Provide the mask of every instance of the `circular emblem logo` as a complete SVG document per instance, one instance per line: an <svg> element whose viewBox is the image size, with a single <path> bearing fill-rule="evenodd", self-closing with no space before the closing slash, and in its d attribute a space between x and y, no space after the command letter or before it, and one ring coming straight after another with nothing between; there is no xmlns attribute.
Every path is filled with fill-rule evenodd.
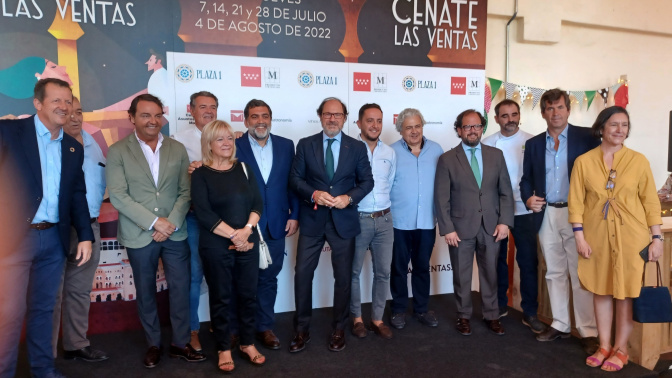
<svg viewBox="0 0 672 378"><path fill-rule="evenodd" d="M307 88L311 87L312 86L314 82L314 78L313 74L309 71L301 71L298 76L298 82L302 87Z"/></svg>
<svg viewBox="0 0 672 378"><path fill-rule="evenodd" d="M176 69L175 73L178 80L184 83L190 82L194 77L194 71L191 66L190 66L186 64L180 64Z"/></svg>
<svg viewBox="0 0 672 378"><path fill-rule="evenodd" d="M410 92L414 90L416 85L416 81L414 77L409 75L409 76L404 77L402 80L402 86L405 91Z"/></svg>

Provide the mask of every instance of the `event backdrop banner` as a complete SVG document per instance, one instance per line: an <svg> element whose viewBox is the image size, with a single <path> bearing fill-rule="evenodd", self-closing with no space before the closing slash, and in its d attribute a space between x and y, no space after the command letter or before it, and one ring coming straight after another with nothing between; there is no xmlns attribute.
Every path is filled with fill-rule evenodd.
<svg viewBox="0 0 672 378"><path fill-rule="evenodd" d="M425 136L440 143L445 151L459 143L452 126L456 114L467 108L483 109L487 0L262 0L212 1L180 0L107 1L89 0L0 0L0 34L5 48L0 56L0 114L32 115L32 88L40 78L55 77L68 81L85 109L85 130L93 135L105 153L110 145L134 131L126 112L131 100L140 93L151 93L162 98L167 108L163 133L169 135L193 122L188 107L190 93L208 89L220 98L218 118L231 123L236 130L244 130L242 109L251 98L263 99L273 108L273 132L296 141L322 130L315 110L324 97L337 96L346 103L351 114L343 131L357 137L356 115L360 106L371 101L380 104L384 113L384 128L381 138L388 145L401 138L394 126L398 112L407 107L419 108L426 120ZM100 215L103 249L100 265L92 286L91 333L115 331L140 326L133 314L135 294L131 269L123 246L116 241L116 212L106 200ZM452 274L446 244L438 237L430 267L420 267L432 271L432 294L452 292ZM296 237L287 239L284 266L279 278L278 312L294 310L293 281ZM333 284L329 248L327 244L314 279L314 306L331 306ZM362 273L363 300L370 301L371 266L368 258ZM167 287L162 271L156 276L160 303ZM202 296L201 320L207 320L207 291Z"/></svg>

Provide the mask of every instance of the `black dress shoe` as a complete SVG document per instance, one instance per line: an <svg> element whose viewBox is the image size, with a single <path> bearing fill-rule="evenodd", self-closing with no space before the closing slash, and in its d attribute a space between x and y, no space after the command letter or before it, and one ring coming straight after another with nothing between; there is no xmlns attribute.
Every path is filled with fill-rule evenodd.
<svg viewBox="0 0 672 378"><path fill-rule="evenodd" d="M202 353L195 351L191 345L188 342L184 348L180 348L176 346L171 345L169 349L169 356L172 358L179 358L183 359L188 362L201 362L206 360L206 357Z"/></svg>
<svg viewBox="0 0 672 378"><path fill-rule="evenodd" d="M88 362L97 362L106 360L109 358L104 352L99 350L93 349L89 346L77 350L71 351L64 351L64 359L68 360L79 359Z"/></svg>
<svg viewBox="0 0 672 378"><path fill-rule="evenodd" d="M494 319L496 320L484 320L487 325L489 330L493 333L500 336L505 334L505 332L501 323L499 319Z"/></svg>
<svg viewBox="0 0 672 378"><path fill-rule="evenodd" d="M342 351L345 347L345 334L344 330L334 330L331 334L329 340L329 350L331 351L338 352Z"/></svg>
<svg viewBox="0 0 672 378"><path fill-rule="evenodd" d="M437 327L438 325L438 321L436 317L435 316L433 311L427 311L429 312L421 313L415 313L414 315L415 317L420 323L430 327Z"/></svg>
<svg viewBox="0 0 672 378"><path fill-rule="evenodd" d="M263 346L269 349L275 350L280 349L281 345L279 340L272 330L265 330L267 331L257 333L256 336Z"/></svg>
<svg viewBox="0 0 672 378"><path fill-rule="evenodd" d="M562 332L550 326L547 330L537 336L536 339L539 341L552 341L558 338L566 338L570 337L570 333Z"/></svg>
<svg viewBox="0 0 672 378"><path fill-rule="evenodd" d="M160 361L162 352L160 348L155 346L151 346L147 351L144 358L143 362L146 368L153 368L157 366L157 365Z"/></svg>
<svg viewBox="0 0 672 378"><path fill-rule="evenodd" d="M530 316L524 315L522 321L522 323L531 329L533 333L539 334L543 332L547 329L547 326L542 322L535 316Z"/></svg>
<svg viewBox="0 0 672 378"><path fill-rule="evenodd" d="M305 349L306 344L310 342L310 336L309 332L298 332L290 343L289 350L292 353L299 352Z"/></svg>
<svg viewBox="0 0 672 378"><path fill-rule="evenodd" d="M396 313L392 315L390 319L390 323L394 328L398 329L402 329L405 327L406 323L405 318L405 314L403 313Z"/></svg>

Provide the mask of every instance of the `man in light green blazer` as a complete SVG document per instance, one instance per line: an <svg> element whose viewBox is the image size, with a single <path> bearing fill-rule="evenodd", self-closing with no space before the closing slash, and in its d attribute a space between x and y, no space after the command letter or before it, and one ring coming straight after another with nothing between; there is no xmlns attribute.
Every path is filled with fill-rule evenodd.
<svg viewBox="0 0 672 378"><path fill-rule="evenodd" d="M132 102L129 111L129 119L135 126L135 132L111 146L107 158L106 176L111 203L119 211L118 241L125 246L133 272L137 297L138 313L145 332L149 348L145 354L144 363L147 368L154 368L159 362L162 354L160 329L155 294L158 263L161 258L169 289L171 323L173 332L169 355L193 362L206 360L203 354L195 351L190 344L189 307L190 257L187 242L187 230L185 216L190 206L190 180L188 176L189 160L184 146L175 140L163 137L160 132L163 118L163 105L157 97L149 94L138 95Z"/></svg>

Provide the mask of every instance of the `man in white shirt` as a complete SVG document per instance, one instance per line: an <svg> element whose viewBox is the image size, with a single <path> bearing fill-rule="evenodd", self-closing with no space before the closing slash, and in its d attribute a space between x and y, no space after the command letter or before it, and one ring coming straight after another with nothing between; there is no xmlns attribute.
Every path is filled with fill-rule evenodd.
<svg viewBox="0 0 672 378"><path fill-rule="evenodd" d="M367 147L367 152L374 179L374 189L358 203L359 220L361 233L356 236L352 273L350 309L353 320L352 334L362 339L369 334L363 322L361 308L360 275L366 252L370 249L373 265L372 310L370 328L378 335L385 339L392 339L392 331L382 320L388 294L391 269L394 234L392 215L390 211L391 204L390 193L394 180L396 168L396 153L391 147L383 143L379 138L382 130L382 110L378 104L364 104L359 111L359 118L356 123L360 130L359 138Z"/></svg>
<svg viewBox="0 0 672 378"><path fill-rule="evenodd" d="M170 136L185 146L190 162L201 161L202 156L201 147L201 136L203 127L210 122L217 119L218 99L214 94L206 91L201 91L190 95L190 111L195 123ZM191 276L189 296L190 320L190 344L197 352L202 350L199 338L200 323L198 313L201 285L203 278L203 269L198 249L199 239L199 226L193 211L190 209L186 216L188 231L187 241L190 249Z"/></svg>
<svg viewBox="0 0 672 378"><path fill-rule="evenodd" d="M526 209L525 205L521 198L519 185L523 170L523 162L525 142L533 136L519 128L520 116L520 107L515 101L507 99L495 105L495 120L500 127L500 131L484 139L483 144L495 147L502 150L511 181L514 198L514 227L511 231L517 251L516 256L520 272L520 291L522 299L521 304L524 314L523 323L535 333L542 333L547 327L537 318L538 302L538 290L537 271L538 263L536 234L533 221L532 211ZM499 312L501 317L508 315L507 305L508 301L507 292L509 287L507 258L508 238L502 241L497 266Z"/></svg>

